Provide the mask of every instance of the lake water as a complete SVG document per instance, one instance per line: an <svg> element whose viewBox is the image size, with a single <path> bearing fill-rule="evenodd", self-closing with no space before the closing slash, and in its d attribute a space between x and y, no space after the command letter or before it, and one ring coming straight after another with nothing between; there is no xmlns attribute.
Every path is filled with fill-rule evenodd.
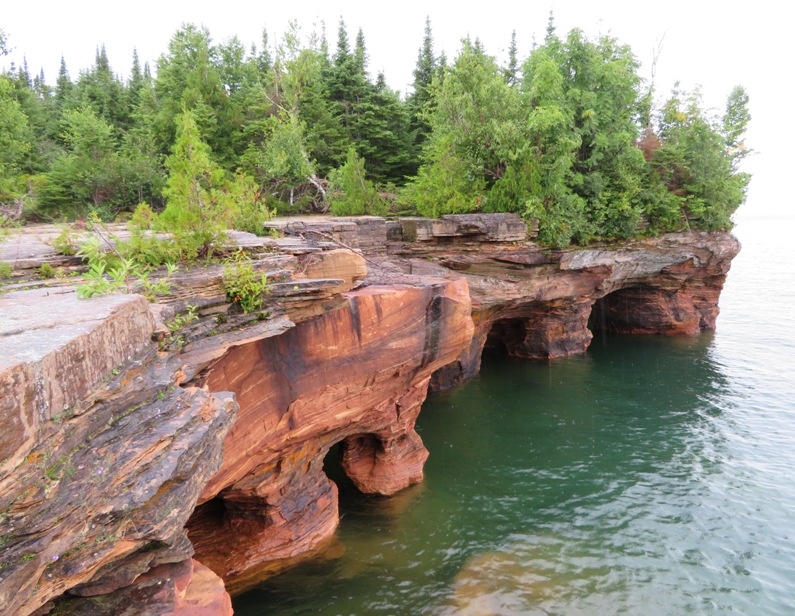
<svg viewBox="0 0 795 616"><path fill-rule="evenodd" d="M424 483L389 499L359 496L331 463L328 471L341 486L341 521L336 548L329 557L296 568L235 599L237 615L531 615L692 614L795 615L795 245L791 237L795 218L742 220L735 232L743 243L723 293L717 333L693 337L597 337L586 355L550 362L532 362L486 356L480 377L453 391L429 396L417 426L430 452Z"/></svg>

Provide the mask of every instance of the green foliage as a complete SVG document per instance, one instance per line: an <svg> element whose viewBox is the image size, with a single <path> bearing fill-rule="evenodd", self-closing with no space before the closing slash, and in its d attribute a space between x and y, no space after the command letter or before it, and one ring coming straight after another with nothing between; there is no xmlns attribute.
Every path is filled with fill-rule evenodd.
<svg viewBox="0 0 795 616"><path fill-rule="evenodd" d="M131 133L126 135L120 147L115 128L87 106L79 109L64 111L60 135L66 148L56 156L48 172L42 176L37 188L37 206L40 213L54 215L65 213L84 214L88 211L95 212L104 220L111 220L121 211L144 196L159 193L163 178L156 160L148 158L146 143Z"/></svg>
<svg viewBox="0 0 795 616"><path fill-rule="evenodd" d="M13 272L13 269L9 263L0 260L0 279L10 278Z"/></svg>
<svg viewBox="0 0 795 616"><path fill-rule="evenodd" d="M253 141L243 156L244 168L246 172L256 179L270 197L278 202L286 203L292 208L296 191L314 176L314 169L307 152L304 126L293 112L283 111L269 117L262 125L264 142ZM249 229L250 224L241 222Z"/></svg>
<svg viewBox="0 0 795 616"><path fill-rule="evenodd" d="M644 170L643 157L637 147L640 79L637 74L637 63L629 48L619 45L615 39L605 36L596 41L587 40L579 29L571 31L565 40L560 40L550 27L545 43L534 51L524 65L522 90L530 109L529 124L532 153L538 164L541 181L531 203L540 220L540 239L545 242L561 246L569 241L586 242L593 236L613 238L633 236L642 211L640 188Z"/></svg>
<svg viewBox="0 0 795 616"><path fill-rule="evenodd" d="M129 228L133 231L139 230L143 231L152 229L155 225L157 220L157 216L149 204L145 202L140 202L136 207L128 223Z"/></svg>
<svg viewBox="0 0 795 616"><path fill-rule="evenodd" d="M169 174L166 190L167 206L159 219L163 229L172 234L175 246L182 258L189 259L212 254L226 239L226 230L234 227L237 221L251 229L264 221L271 213L259 203L259 191L244 174L230 180L222 168L211 160L209 147L202 139L192 112L186 110L179 119L177 139L172 155L165 161Z"/></svg>
<svg viewBox="0 0 795 616"><path fill-rule="evenodd" d="M726 111L722 119L722 132L732 165L732 171L736 173L741 161L752 152L745 146L744 136L751 117L748 109L749 97L742 86L736 86L730 94L727 100Z"/></svg>
<svg viewBox="0 0 795 616"><path fill-rule="evenodd" d="M131 293L132 276L135 276L136 265L132 260L123 258L111 258L103 249L103 244L100 238L91 235L81 246L77 254L87 261L88 270L83 276L84 282L76 287L78 297L85 299L98 295L110 294L121 291Z"/></svg>
<svg viewBox="0 0 795 616"><path fill-rule="evenodd" d="M184 334L185 328L191 323L198 320L198 306L194 305L188 305L186 311L176 315L165 324L169 332L168 337L160 341L159 346L161 351L171 350L172 351L178 351L185 345L186 341Z"/></svg>
<svg viewBox="0 0 795 616"><path fill-rule="evenodd" d="M83 276L84 282L76 287L79 298L89 298L93 296L121 292L129 293L140 292L150 301L155 301L157 295L170 293L172 285L169 279L179 269L174 263L168 263L166 276L157 280L150 280L151 262L147 261L148 253L140 250L140 245L125 243L110 235L99 220L95 219L92 224L95 235L90 235L81 243L77 254L87 262L88 270ZM166 245L169 243L160 241L157 245Z"/></svg>
<svg viewBox="0 0 795 616"><path fill-rule="evenodd" d="M171 263L166 263L166 276L157 280L150 280L150 276L151 272L144 266L140 266L137 270L138 280L138 286L137 291L143 295L151 302L157 302L157 295L166 295L172 292L173 285L170 279L178 269L178 265Z"/></svg>
<svg viewBox="0 0 795 616"><path fill-rule="evenodd" d="M418 175L404 190L400 199L404 204L413 203L419 214L428 217L438 217L444 214L470 212L477 209L485 191L485 183L483 179L470 175L470 170L464 161L455 154L452 143L437 138L426 150L426 157L432 157L433 162L420 167Z"/></svg>
<svg viewBox="0 0 795 616"><path fill-rule="evenodd" d="M266 234L264 223L272 217L273 213L267 206L262 197L262 193L260 188L253 178L243 173L237 173L233 179L227 184L226 195L226 207L232 213L231 228L261 236Z"/></svg>
<svg viewBox="0 0 795 616"><path fill-rule="evenodd" d="M31 135L27 117L13 93L13 83L4 75L0 75L0 202L11 199L25 192L25 185L24 162L31 147Z"/></svg>
<svg viewBox="0 0 795 616"><path fill-rule="evenodd" d="M263 32L262 49L246 49L236 37L215 44L206 28L187 24L175 32L157 64L156 79L134 51L128 80L111 69L104 47L98 47L94 63L72 80L63 59L53 88L23 65L0 75L0 202L10 202L30 193L37 203L33 215L49 221L95 214L110 221L142 201L152 205L151 229L137 221L119 253L149 265L209 255L225 240L225 230L234 227L258 233L271 211L292 212L380 213L387 209L378 194L399 188L402 208L434 217L448 212L511 211L540 220L539 242L555 245L633 236L648 222L649 234L683 228L726 229L744 196L749 178L740 168L750 151L743 138L749 121L747 92L738 87L731 93L722 119L704 112L697 95L676 92L669 102L655 103L652 87L643 86L632 51L608 35L591 39L577 29L558 37L551 18L544 41L521 63L513 33L504 65L498 65L478 40L466 40L449 66L445 54L435 55L430 22L427 18L409 95L404 98L388 87L384 75L370 76L364 32L358 31L353 42L341 20L333 55L324 33L304 37L294 21L274 47ZM154 231L170 232L171 244L160 241ZM1 35L0 55L8 40Z"/></svg>
<svg viewBox="0 0 795 616"><path fill-rule="evenodd" d="M172 37L167 52L157 60L157 77L154 84L154 95L157 102L151 119L154 132L158 139L161 152L167 152L178 137L178 128L185 109L191 111L199 130L219 157L231 156L230 97L224 88L219 69L219 50L213 45L208 29L185 23Z"/></svg>
<svg viewBox="0 0 795 616"><path fill-rule="evenodd" d="M38 277L44 279L49 279L58 276L58 271L51 264L47 263L42 263L39 269Z"/></svg>
<svg viewBox="0 0 795 616"><path fill-rule="evenodd" d="M741 139L747 119L747 110L743 110L747 101L735 91L730 99L729 110L722 121L709 117L702 108L699 92L689 94L676 91L664 105L659 120L658 130L660 145L652 153L650 165L673 198L666 203L680 212L680 218L686 225L711 230L731 228L731 215L744 200L749 176L736 171L735 166L744 153Z"/></svg>
<svg viewBox="0 0 795 616"><path fill-rule="evenodd" d="M63 228L58 236L49 243L60 254L67 256L71 256L76 254L78 250L79 238L73 227L68 225Z"/></svg>
<svg viewBox="0 0 795 616"><path fill-rule="evenodd" d="M330 174L330 185L328 198L330 205L331 212L340 216L365 215L377 215L384 214L387 207L372 183L365 178L365 163L356 153L352 147L348 152L348 156L344 165Z"/></svg>
<svg viewBox="0 0 795 616"><path fill-rule="evenodd" d="M256 311L262 307L263 300L262 295L268 291L267 279L265 274L255 272L251 261L242 251L238 251L233 258L225 264L222 281L226 294L227 301L237 304L247 314Z"/></svg>
<svg viewBox="0 0 795 616"><path fill-rule="evenodd" d="M426 141L430 133L430 126L427 120L428 107L433 100L432 87L433 80L438 70L438 61L433 52L433 39L430 18L426 17L423 41L418 53L418 57L414 71L413 92L407 99L411 120L411 128L415 145L420 147Z"/></svg>
<svg viewBox="0 0 795 616"><path fill-rule="evenodd" d="M142 202L135 209L127 224L130 234L126 241L115 240L114 244L119 252L126 257L134 259L139 263L147 267L153 267L177 261L183 257L183 252L178 244L169 238L157 235L153 230L159 225L159 218L148 203Z"/></svg>
<svg viewBox="0 0 795 616"><path fill-rule="evenodd" d="M425 216L476 211L487 207L491 192L503 179L507 170L512 168L507 182L493 193L491 210L495 211L503 207L514 211L520 208L524 189L515 173L523 167L523 150L526 140L520 116L519 98L515 90L506 84L494 58L486 55L478 44L465 39L461 52L452 67L445 72L444 77L433 82L434 107L425 114L432 131L423 153L423 164L408 193L416 198L418 211Z"/></svg>

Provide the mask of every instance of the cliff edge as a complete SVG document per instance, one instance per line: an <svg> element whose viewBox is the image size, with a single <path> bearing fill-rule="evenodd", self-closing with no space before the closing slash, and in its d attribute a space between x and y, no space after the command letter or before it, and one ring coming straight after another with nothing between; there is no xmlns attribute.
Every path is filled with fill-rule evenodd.
<svg viewBox="0 0 795 616"><path fill-rule="evenodd" d="M226 301L221 264L179 272L174 290L154 305L137 295L114 295L79 301L67 280L32 289L30 283L13 282L0 297L0 502L0 602L9 614L231 614L229 595L316 552L333 536L338 520L336 487L323 472L323 459L339 443L344 470L362 492L390 495L420 480L428 453L413 427L429 388L452 387L477 374L484 347L521 357L549 359L586 351L594 329L641 334L693 334L715 328L720 291L740 243L728 233L679 233L581 249L548 250L532 242L533 230L513 214L447 216L440 219L314 218L273 221L282 239L232 235L270 282L261 312L248 316ZM38 242L36 250L14 261L21 281L25 270L59 259ZM179 320L189 309L196 321Z"/></svg>

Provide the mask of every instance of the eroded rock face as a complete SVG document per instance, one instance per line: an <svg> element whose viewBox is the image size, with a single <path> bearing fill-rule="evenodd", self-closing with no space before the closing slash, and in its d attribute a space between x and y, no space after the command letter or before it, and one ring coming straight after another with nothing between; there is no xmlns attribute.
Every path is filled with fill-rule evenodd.
<svg viewBox="0 0 795 616"><path fill-rule="evenodd" d="M81 302L72 291L34 290L0 296L0 422L3 428L0 438L0 458L3 472L14 467L35 447L39 427L66 412L84 399L110 371L136 357L150 344L153 321L145 298L116 295L104 296L90 302Z"/></svg>
<svg viewBox="0 0 795 616"><path fill-rule="evenodd" d="M0 296L0 447L1 603L9 614L44 613L54 599L77 614L226 614L231 608L220 579L233 592L328 549L338 522L337 489L322 470L326 453L339 442L343 468L362 492L389 495L420 481L428 453L413 427L429 387L448 388L476 375L485 346L519 357L549 359L586 351L594 328L627 333L691 334L715 327L719 293L739 244L730 234L685 233L585 249L549 251L524 240L532 235L516 215L452 215L441 220L330 219L287 221L281 227L295 236L276 240L235 233L232 239L255 254L254 268L272 283L260 315L247 315L225 301L221 265L180 271L174 293L154 310L139 296L114 296L81 302L63 288ZM200 316L174 339L166 323L192 304ZM169 352L158 352L152 333Z"/></svg>
<svg viewBox="0 0 795 616"><path fill-rule="evenodd" d="M233 588L245 583L253 570L260 574L277 570L318 547L331 536L338 522L336 488L322 471L323 458L334 444L343 441L343 465L362 491L387 495L420 481L427 453L413 427L433 372L453 360L473 335L466 281L426 280L422 285L369 287L344 294L347 306L301 323L281 335L230 349L207 373L202 383L212 391L235 391L240 407L238 420L226 439L223 465L201 497L206 502L187 526L199 560L212 568Z"/></svg>
<svg viewBox="0 0 795 616"><path fill-rule="evenodd" d="M482 245L475 251L463 245L451 250L443 245L430 246L423 252L397 243L392 246L393 261L414 274L467 278L471 291L475 331L470 348L464 350L457 360L434 375L433 386L439 389L452 387L474 376L479 370L482 351L487 343L517 357L548 359L584 352L592 339L591 329L606 329L612 332L646 334L692 334L714 329L718 311L718 300L732 259L739 251L739 242L728 233L679 233L629 242L620 246L547 252L532 244Z"/></svg>
<svg viewBox="0 0 795 616"><path fill-rule="evenodd" d="M3 422L10 428L3 441L8 454L0 480L0 518L3 544L0 577L0 602L6 614L28 614L66 591L86 596L104 594L129 585L143 573L162 564L183 561L194 553L183 527L207 481L221 464L221 441L232 422L237 407L231 394L215 394L195 388L176 387L182 379L181 362L158 356L151 341L153 322L144 299L137 296L110 296L95 302L78 302L72 294L56 295L51 305L41 291L3 297L13 305L3 312ZM24 308L35 311L26 322L19 312ZM35 327L14 328L19 322L34 323ZM10 429L23 424L24 430Z"/></svg>
<svg viewBox="0 0 795 616"><path fill-rule="evenodd" d="M193 559L156 566L136 578L134 582L113 593L87 598L68 598L58 602L59 614L67 613L73 616L180 616L232 616L233 611L230 597L224 586L223 581L208 568ZM45 615L49 610L50 605L39 612Z"/></svg>

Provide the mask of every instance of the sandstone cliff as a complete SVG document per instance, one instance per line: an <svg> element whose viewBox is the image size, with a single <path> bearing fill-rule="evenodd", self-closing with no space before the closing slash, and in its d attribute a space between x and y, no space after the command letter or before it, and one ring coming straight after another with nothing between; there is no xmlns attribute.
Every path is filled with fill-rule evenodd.
<svg viewBox="0 0 795 616"><path fill-rule="evenodd" d="M336 486L323 474L323 458L339 442L345 471L362 492L390 495L421 479L427 452L413 427L429 387L451 387L477 374L484 346L527 358L553 358L586 351L594 327L625 333L693 334L715 327L719 293L739 244L730 234L683 233L585 249L546 250L531 242L524 222L509 214L421 219L293 219L273 223L285 236L277 240L234 234L272 283L262 313L246 316L226 303L219 265L179 273L177 290L153 306L134 294L78 301L66 281L34 290L16 281L0 299L0 544L0 602L9 614L47 613L53 606L73 614L231 614L226 588L234 592L315 552L332 536L338 522ZM40 242L27 254L20 239L14 259L17 281L43 261L58 261ZM165 325L190 304L201 318L182 329L178 343Z"/></svg>

